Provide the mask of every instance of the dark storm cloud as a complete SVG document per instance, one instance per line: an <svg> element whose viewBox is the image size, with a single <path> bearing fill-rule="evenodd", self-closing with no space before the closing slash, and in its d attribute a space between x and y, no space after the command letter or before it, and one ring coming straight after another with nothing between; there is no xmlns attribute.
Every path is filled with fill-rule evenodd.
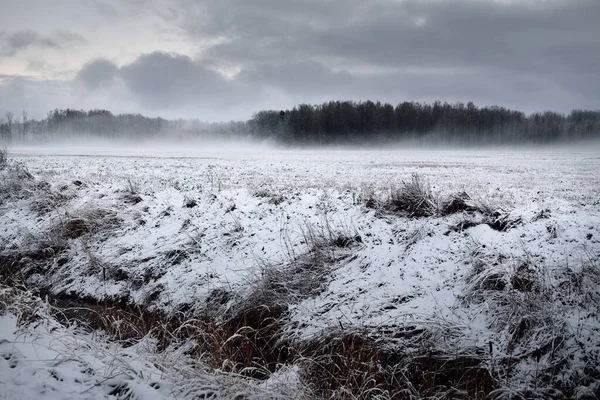
<svg viewBox="0 0 600 400"><path fill-rule="evenodd" d="M117 75L118 69L114 63L104 59L98 59L86 64L78 73L76 79L89 89L95 89L112 84Z"/></svg>
<svg viewBox="0 0 600 400"><path fill-rule="evenodd" d="M310 59L321 56L335 56L349 61L393 65L427 66L462 65L472 66L516 64L523 67L540 66L542 60L561 61L578 65L577 60L563 57L564 52L570 50L580 55L600 48L599 34L600 4L597 0L526 1L507 3L484 0L392 1L369 2L336 0L323 2L303 2L300 10L296 3L277 1L246 2L238 1L203 2L204 7L194 9L187 0L184 6L197 11L181 13L181 25L191 36L220 35L229 40L215 47L208 54L213 57L248 62L275 62L292 58Z"/></svg>
<svg viewBox="0 0 600 400"><path fill-rule="evenodd" d="M529 109L554 108L564 109L585 104L597 107L600 99L600 81L594 78L600 62L600 0L498 2L482 0L434 1L308 1L301 4L266 0L255 2L234 1L202 2L203 6L192 6L190 1L182 0L182 7L192 12L181 13L180 25L190 37L219 36L225 39L202 56L218 65L236 65L245 71L241 76L262 84L274 84L291 94L348 94L348 87L356 90L353 97L383 97L387 100L436 96L430 82L437 82L439 98L451 100L469 98L489 103L501 103ZM352 71L357 67L384 71L377 77L370 76L367 82ZM554 97L548 98L549 88L554 88Z"/></svg>
<svg viewBox="0 0 600 400"><path fill-rule="evenodd" d="M155 52L140 57L132 63L124 66L120 70L120 75L123 79L125 84L140 102L145 106L154 108L179 106L191 103L201 104L210 103L220 107L225 102L234 102L231 97L234 92L235 83L229 82L221 75L186 56L161 52Z"/></svg>
<svg viewBox="0 0 600 400"><path fill-rule="evenodd" d="M23 30L12 33L0 31L0 56L13 56L22 50L29 48L48 48L57 49L69 46L85 44L86 42L85 38L75 33L62 30L56 31L49 35L43 35L33 30Z"/></svg>
<svg viewBox="0 0 600 400"><path fill-rule="evenodd" d="M221 107L235 104L242 98L241 91L243 85L239 82L228 80L223 76L189 57L172 53L155 52L142 55L131 63L119 66L108 60L102 59L95 60L85 65L78 73L75 81L83 85L85 89L91 92L102 90L118 85L127 90L131 99L146 109L172 109L188 105Z"/></svg>
<svg viewBox="0 0 600 400"><path fill-rule="evenodd" d="M600 1L574 1L560 6L556 3L534 3L523 2L510 5L485 1L439 2L435 3L407 2L402 5L370 13L362 23L330 30L322 34L318 41L321 50L352 60L370 60L376 64L414 66L457 66L462 67L505 66L513 69L543 67L550 61L579 66L579 60L563 57L563 51L570 49L581 55L583 50L599 50L600 44L596 38L600 31L597 22L600 15Z"/></svg>

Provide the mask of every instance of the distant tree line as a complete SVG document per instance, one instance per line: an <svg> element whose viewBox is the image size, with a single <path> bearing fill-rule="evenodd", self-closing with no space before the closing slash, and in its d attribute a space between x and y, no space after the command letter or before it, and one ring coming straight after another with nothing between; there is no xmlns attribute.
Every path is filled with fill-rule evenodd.
<svg viewBox="0 0 600 400"><path fill-rule="evenodd" d="M98 109L87 111L72 109L56 109L49 112L45 118L38 120L31 120L27 118L27 114L24 110L21 118L16 117L11 111L0 117L0 141L9 142L42 142L55 139L95 138L137 140L170 138L174 140L196 138L237 138L248 134L245 122L234 121L221 123L212 123L191 119L168 120L160 117L151 118L138 114L122 114L114 115L109 110Z"/></svg>
<svg viewBox="0 0 600 400"><path fill-rule="evenodd" d="M114 114L106 110L92 110L88 111L69 109L50 111L45 118L38 120L30 119L24 110L19 117L10 111L0 118L0 141L41 142L58 138L69 139L88 137L137 140L162 138L179 139L228 139L251 138L298 145L314 145L382 143L409 141L426 144L458 144L547 143L582 139L600 139L600 111L575 110L567 115L551 112L535 113L527 116L522 112L496 106L478 108L472 103L443 103L438 101L433 103L403 102L395 106L387 103L374 102L332 101L318 105L301 104L289 110L268 110L255 113L249 121L237 121L213 123L190 119L169 120L161 118L151 118L136 114Z"/></svg>
<svg viewBox="0 0 600 400"><path fill-rule="evenodd" d="M442 144L449 143L463 144L476 143L545 143L578 139L600 138L600 111L575 110L568 115L551 112L535 113L527 116L522 112L496 106L479 108L471 102L451 104L437 101L433 103L403 102L395 106L387 103L374 102L332 101L318 105L301 104L290 110L272 110L257 112L248 123L251 135L261 138L269 138L288 143L309 144L331 144L395 142L408 140Z"/></svg>

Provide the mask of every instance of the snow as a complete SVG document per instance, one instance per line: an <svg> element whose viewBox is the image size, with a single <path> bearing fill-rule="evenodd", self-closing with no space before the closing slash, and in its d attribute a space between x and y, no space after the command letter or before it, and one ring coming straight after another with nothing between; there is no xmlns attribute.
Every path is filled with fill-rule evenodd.
<svg viewBox="0 0 600 400"><path fill-rule="evenodd" d="M335 230L357 231L364 240L354 260L338 269L325 298L308 300L297 309L315 309L348 292L355 297L354 302L343 301L345 308L326 318L357 320L357 316L394 319L414 308L414 301L422 302L418 308L426 314L433 312L433 296L441 307L452 301L451 293L440 290L453 279L458 279L466 245L472 239L518 258L526 250L544 255L548 261L567 262L586 246L598 249L598 206L600 178L596 172L600 160L592 154L513 152L508 153L435 151L417 152L316 151L259 153L237 151L232 154L218 155L212 152L194 157L23 156L22 160L34 175L51 183L54 191L66 186L65 196L75 197L42 219L28 210L24 201L16 207L3 207L1 216L5 223L0 237L9 243L20 238L19 232L45 231L66 215L77 216L85 210L115 209L124 220L123 227L98 243L86 243L100 264L122 268L140 280L145 271L167 261L169 251L181 249L187 254L182 261L168 268L152 285L163 285L162 306L174 306L203 299L212 288L224 286L235 287L249 281L262 261L282 262L290 257L283 241L290 241L295 252L302 252L301 226L331 224ZM364 198L371 194L383 196L416 171L444 194L465 190L472 196L508 209L516 217L524 217L549 208L553 216L505 233L493 231L486 225L479 225L461 233L444 234L461 216L412 220L390 216L381 217L363 207ZM92 296L129 292L133 299L143 301L148 285L137 291L120 282L101 282L86 273L85 266L91 262L82 244L75 240L64 273L80 276L74 283L54 287L55 292L73 291ZM132 206L120 200L131 179L138 188L143 201ZM381 314L380 303L399 296L416 296L395 310ZM560 233L549 242L545 230L552 223ZM195 199L199 204L193 208L184 207L185 198ZM286 199L280 204L270 204L270 196L278 195ZM76 188L70 183L75 180L83 181L88 188ZM253 196L259 190L265 192L266 197ZM594 234L591 242L584 239L587 233ZM359 288L367 289L362 296L357 293Z"/></svg>
<svg viewBox="0 0 600 400"><path fill-rule="evenodd" d="M171 312L186 304L201 308L212 291L220 287L231 292L250 291L265 265L288 263L308 250L306 227L360 236L362 243L335 251L343 255L333 266L324 292L291 305L290 330L296 339L309 339L332 327L364 327L378 329L415 324L435 324L441 321L461 329L463 343L485 346L491 340L499 340L486 305L464 303L475 258L503 257L497 268L503 273L513 272L524 259L549 269L580 265L588 256L600 258L600 156L592 151L482 151L261 150L253 148L222 151L196 149L182 154L138 152L85 154L71 149L64 155L22 150L10 153L25 164L37 180L50 182L52 191L63 196L56 209L43 215L31 210L32 197L0 205L0 244L7 248L26 248L25 234L39 235L50 231L57 223L92 210L114 210L122 220L119 227L69 241L65 264L59 265L56 258L44 278L54 293L68 293L100 299L115 296ZM480 218L463 214L412 219L367 209L364 202L371 197L382 199L416 172L425 178L441 196L466 191L472 198L504 211L519 224L502 233L483 223L457 232L450 228L465 220ZM66 378L59 382L47 371L42 386L31 389L70 395L61 382L89 379L70 361L57 366ZM17 358L51 360L61 352L45 349L36 357L30 336L11 353ZM20 367L11 370L5 362L3 369L15 386L35 371ZM598 323L591 316L584 321L569 319L572 326L587 330L597 339ZM131 188L142 198L133 205L123 200ZM140 380L139 394L157 392ZM103 385L91 388L90 397L103 391ZM198 202L194 208L185 207L189 198ZM17 386L9 387L7 393L16 394ZM12 344L17 338L4 333ZM3 324L14 324L6 317ZM84 183L75 187L75 179ZM117 279L119 270L125 278Z"/></svg>
<svg viewBox="0 0 600 400"><path fill-rule="evenodd" d="M47 325L43 323L36 326L23 329L18 328L16 316L10 314L0 316L0 396L9 399L60 399L73 398L82 399L115 398L114 391L120 385L125 385L125 392L129 391L135 399L163 399L170 398L166 389L168 385L162 377L163 373L147 362L140 360L140 356L132 350L126 350L99 338L81 334L77 335L57 324Z"/></svg>
<svg viewBox="0 0 600 400"><path fill-rule="evenodd" d="M1 306L6 308L0 311L0 398L13 399L124 399L147 400L161 399L232 398L239 396L250 399L292 399L299 398L301 391L297 367L285 368L275 373L266 381L258 381L236 375L209 370L208 366L190 358L186 344L159 351L150 335L145 337L134 345L125 347L111 340L100 332L87 333L76 326L63 326L51 315L51 306L29 293L0 287Z"/></svg>

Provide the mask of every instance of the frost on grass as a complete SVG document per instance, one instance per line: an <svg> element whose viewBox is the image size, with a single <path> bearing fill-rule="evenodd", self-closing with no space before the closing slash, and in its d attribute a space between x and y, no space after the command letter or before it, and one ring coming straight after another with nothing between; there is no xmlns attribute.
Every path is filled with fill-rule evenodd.
<svg viewBox="0 0 600 400"><path fill-rule="evenodd" d="M485 305L489 329L493 332L489 337L491 359L490 366L496 380L503 384L493 392L499 398L512 398L517 395L527 398L580 398L580 393L600 394L600 384L598 366L600 362L600 328L598 321L600 314L600 267L597 256L591 257L587 254L580 265L573 267L561 265L549 266L539 259L529 255L519 258L490 254L478 248L464 301L474 307Z"/></svg>
<svg viewBox="0 0 600 400"><path fill-rule="evenodd" d="M384 211L401 215L410 218L443 217L458 213L472 217L464 220L453 229L458 230L479 224L486 224L498 231L507 231L521 222L518 218L513 218L499 206L485 201L472 199L470 195L464 191L453 193L445 197L434 191L428 181L419 174L413 173L410 181L403 181L400 188L391 190L389 197L379 203L379 208ZM369 208L374 208L376 203L370 198L365 205Z"/></svg>
<svg viewBox="0 0 600 400"><path fill-rule="evenodd" d="M2 161L0 165L0 205L1 205L13 199L20 199L25 198L31 194L35 189L32 185L33 177L25 165L19 162L15 162L9 159L6 151L3 150L0 157Z"/></svg>
<svg viewBox="0 0 600 400"><path fill-rule="evenodd" d="M25 281L33 275L37 275L44 286L49 287L58 280L65 279L72 279L67 270L59 273L69 261L68 252L71 242L76 239L89 240L91 236L104 237L120 227L122 221L115 211L97 208L88 208L77 211L77 216L66 215L49 219L48 228L40 232L23 234L20 242L14 244L0 253L0 266L3 266L0 276L6 280L14 282Z"/></svg>
<svg viewBox="0 0 600 400"><path fill-rule="evenodd" d="M389 200L385 202L383 206L387 210L394 212L400 212L414 218L425 217L431 216L436 214L438 209L437 199L435 198L429 183L424 181L420 175L415 173L411 177L410 182L402 182L402 186L398 189L392 191Z"/></svg>
<svg viewBox="0 0 600 400"><path fill-rule="evenodd" d="M290 307L305 299L313 297L326 290L334 261L349 255L349 249L360 237L347 238L342 234L335 232L331 226L321 227L306 224L301 231L306 250L298 254L294 253L284 264L261 263L254 277L250 278L245 288L233 292L225 291L221 288L213 290L207 300L206 308L202 315L204 319L199 327L202 338L199 342L200 352L210 354L210 364L226 370L258 378L265 378L274 373L284 364L293 364L299 355L299 349L286 329L289 319Z"/></svg>
<svg viewBox="0 0 600 400"><path fill-rule="evenodd" d="M60 309L54 317L64 325L79 321L130 348L151 335L160 364L187 377L168 397L234 398L243 392L246 397L402 398L575 397L598 392L596 344L599 340L597 319L599 236L600 219L595 196L577 179L597 180L595 160L568 159L561 174L579 171L563 183L512 171L517 164L506 157L473 161L463 155L459 163L430 167L405 163L401 169L389 167L379 153L371 162L344 162L343 169L328 159L294 159L288 154L280 159L213 160L94 158L27 159L36 178L13 179L3 168L3 182L15 185L0 208L0 266L6 283L38 289ZM561 164L532 159L533 172L563 168ZM132 386L116 380L113 395L125 396ZM184 366L173 361L175 355L191 360ZM407 182L390 194L390 182ZM537 188L522 184L536 178Z"/></svg>
<svg viewBox="0 0 600 400"><path fill-rule="evenodd" d="M486 367L486 354L477 348L457 347L460 331L441 322L426 329L398 330L383 338L372 329L360 328L333 329L328 333L307 342L301 348L302 356L299 360L303 380L322 398L381 398L385 399L424 398L477 398L484 397L497 386Z"/></svg>
<svg viewBox="0 0 600 400"><path fill-rule="evenodd" d="M307 392L297 378L297 372L293 369L270 376L267 382L259 381L233 374L212 370L200 361L190 358L188 353L189 347L184 343L178 343L167 349L159 350L156 345L156 341L150 334L124 347L98 332L87 333L74 326L65 326L52 316L57 310L31 293L0 286L0 383L7 398L44 398L53 399L76 398L167 399L195 399L199 398L222 399L242 398L247 399L309 399Z"/></svg>
<svg viewBox="0 0 600 400"><path fill-rule="evenodd" d="M0 148L0 170L6 168L6 167L8 163L8 150L5 148Z"/></svg>

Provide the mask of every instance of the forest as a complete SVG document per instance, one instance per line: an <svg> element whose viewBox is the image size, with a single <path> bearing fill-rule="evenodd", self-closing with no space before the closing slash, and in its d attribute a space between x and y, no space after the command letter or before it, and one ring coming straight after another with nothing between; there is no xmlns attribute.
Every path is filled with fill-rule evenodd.
<svg viewBox="0 0 600 400"><path fill-rule="evenodd" d="M174 140L199 139L253 139L291 145L321 145L380 144L410 142L421 144L457 145L480 144L538 144L600 138L600 111L575 110L567 115L549 111L530 114L497 106L478 107L471 102L450 104L437 101L432 103L402 102L395 106L388 103L368 101L331 101L320 105L303 104L284 110L264 110L255 113L250 120L211 123L193 119L168 120L160 117L151 118L138 114L114 114L106 110L94 110L56 109L49 112L45 118L39 120L29 119L26 110L19 117L10 111L0 118L0 141L31 143L93 137L109 139L142 140L168 138Z"/></svg>
<svg viewBox="0 0 600 400"><path fill-rule="evenodd" d="M568 115L548 111L527 116L522 112L496 106L479 108L472 103L464 104L404 102L394 107L389 103L371 102L332 101L319 105L302 104L290 110L280 111L263 111L256 113L248 123L250 132L257 137L270 137L286 143L321 144L371 143L413 141L436 144L452 143L457 144L543 143L583 139L600 138L600 111L574 110Z"/></svg>

